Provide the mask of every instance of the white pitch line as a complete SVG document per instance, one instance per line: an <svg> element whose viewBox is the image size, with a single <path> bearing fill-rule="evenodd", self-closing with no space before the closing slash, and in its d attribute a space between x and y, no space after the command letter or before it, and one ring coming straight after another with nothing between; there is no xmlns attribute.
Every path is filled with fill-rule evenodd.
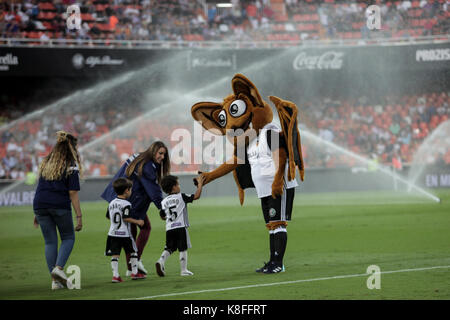
<svg viewBox="0 0 450 320"><path fill-rule="evenodd" d="M348 278L367 276L369 276L372 274L365 273L361 274L344 275L325 277L320 278L306 279L297 280L281 282L268 283L264 284L258 284L234 287L213 289L209 289L194 291L182 292L157 295L142 297L122 299L120 300L138 300L151 299L163 297L167 297L201 293L214 292L227 291L241 289L260 287L272 286L290 284L309 282L328 280ZM387 274L407 272L422 271L436 269L441 269L450 268L450 264L446 266L438 266L428 267L409 269L405 269L390 271L383 271L379 274Z"/></svg>

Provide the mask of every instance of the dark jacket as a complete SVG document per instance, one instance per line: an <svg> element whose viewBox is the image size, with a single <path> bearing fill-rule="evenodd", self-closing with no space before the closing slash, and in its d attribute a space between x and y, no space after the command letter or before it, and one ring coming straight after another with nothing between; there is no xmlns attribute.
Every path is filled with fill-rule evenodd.
<svg viewBox="0 0 450 320"><path fill-rule="evenodd" d="M152 202L155 204L158 209L161 209L161 203L163 196L161 189L157 181L157 170L160 170L160 165L151 161L144 164L141 177L138 176L137 171L138 165L130 178L133 182L132 193L130 198L128 200L132 205L131 216L136 219L142 219L144 218L149 207ZM116 198L116 194L112 186L113 181L120 177L126 177L126 169L128 166L137 155L137 153L128 159L122 166L113 178L101 195L103 199L109 202Z"/></svg>

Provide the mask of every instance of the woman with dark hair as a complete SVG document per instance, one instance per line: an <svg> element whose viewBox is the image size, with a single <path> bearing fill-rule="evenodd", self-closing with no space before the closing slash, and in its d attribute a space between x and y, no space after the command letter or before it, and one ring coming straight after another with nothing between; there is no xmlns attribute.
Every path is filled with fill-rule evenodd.
<svg viewBox="0 0 450 320"><path fill-rule="evenodd" d="M147 211L152 201L158 209L158 213L161 208L161 202L163 198L160 183L162 178L170 173L170 162L168 149L162 141L156 141L145 151L141 153L132 155L122 166L105 189L101 197L110 203L117 196L112 186L112 182L120 177L126 177L133 181L132 194L128 200L131 204L131 217L135 219L140 219L144 220L144 225L139 227L140 231L137 237L137 230L136 225L131 225L131 232L136 242L138 253L138 268L140 273L147 274L147 272L143 265L141 258L144 249L148 241L151 229L150 221L147 215ZM127 255L128 276L131 272L131 267L129 261L130 257Z"/></svg>
<svg viewBox="0 0 450 320"><path fill-rule="evenodd" d="M66 132L62 131L58 131L56 144L50 153L43 160L39 168L39 180L34 199L33 206L35 215L34 220L34 224L37 229L40 225L45 242L45 255L48 268L52 277L52 289L59 289L65 286L71 289L72 285L63 270L74 246L75 236L72 218L71 203L75 211L77 222L75 231L80 231L82 228L82 214L78 194L80 189L79 176L81 172L81 164L79 154L77 150L77 138ZM58 252L58 237L56 228L58 229L61 240L61 244Z"/></svg>

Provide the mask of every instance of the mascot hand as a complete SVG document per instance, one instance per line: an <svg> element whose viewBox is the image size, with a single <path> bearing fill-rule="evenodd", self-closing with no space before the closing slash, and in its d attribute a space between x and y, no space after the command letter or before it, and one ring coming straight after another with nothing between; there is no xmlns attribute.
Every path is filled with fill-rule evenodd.
<svg viewBox="0 0 450 320"><path fill-rule="evenodd" d="M211 181L210 174L211 173L198 171L199 176L193 178L194 185L197 186L199 181L200 177L203 177L203 185L205 185Z"/></svg>
<svg viewBox="0 0 450 320"><path fill-rule="evenodd" d="M281 196L283 192L283 180L279 181L276 180L278 179L275 179L272 185L272 196L274 199L278 196Z"/></svg>

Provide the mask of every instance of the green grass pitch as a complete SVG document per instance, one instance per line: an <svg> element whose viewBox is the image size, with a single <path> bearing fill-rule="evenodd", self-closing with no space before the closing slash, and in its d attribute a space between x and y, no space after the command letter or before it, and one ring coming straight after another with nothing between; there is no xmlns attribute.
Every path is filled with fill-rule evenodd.
<svg viewBox="0 0 450 320"><path fill-rule="evenodd" d="M163 249L165 238L164 225L153 204L149 212L153 229L142 259L149 272L147 280L133 281L125 277L124 254L119 262L123 283L113 284L109 258L104 256L104 250L109 221L105 219L106 202L82 203L84 227L76 236L75 247L66 266L77 265L81 271L81 290L53 290L44 257L44 243L40 230L32 227L33 213L31 207L0 208L0 254L0 299L130 299L134 298L182 300L209 299L223 300L274 299L293 300L304 299L450 299L450 199L450 190L440 190L441 203L380 193L314 194L297 194L292 221L288 225L288 244L285 260L286 272L272 275L258 274L253 271L268 259L268 233L265 228L257 199L253 196L248 196L242 208L236 198L213 199L209 198L200 199L189 206L190 227L189 231L193 247L188 252L188 268L196 274L191 277L180 277L178 251L171 256L166 265L166 278L156 276L154 265ZM378 265L381 270L381 289L368 290L366 270L369 265ZM438 266L443 268L415 270Z"/></svg>

